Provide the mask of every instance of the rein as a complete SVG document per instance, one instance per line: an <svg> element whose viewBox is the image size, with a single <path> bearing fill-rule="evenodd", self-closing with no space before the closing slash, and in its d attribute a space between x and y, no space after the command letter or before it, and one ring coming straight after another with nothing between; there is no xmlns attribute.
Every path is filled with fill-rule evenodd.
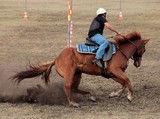
<svg viewBox="0 0 160 119"><path fill-rule="evenodd" d="M134 43L130 40L127 41L132 44L134 47L135 45L136 51L136 52L142 48L146 47L144 45L144 44L143 42L143 46L142 46L138 48L135 44L136 43ZM124 55L124 56L128 61L128 58L124 52L119 48L118 48L120 52ZM130 58L133 60L133 57Z"/></svg>
<svg viewBox="0 0 160 119"><path fill-rule="evenodd" d="M126 59L127 61L128 59L128 58L124 52L119 48L118 49L123 55Z"/></svg>
<svg viewBox="0 0 160 119"><path fill-rule="evenodd" d="M132 41L128 40L128 41L136 47L136 51L137 51L145 47L143 42L142 41L143 44L144 45L138 48Z"/></svg>
<svg viewBox="0 0 160 119"><path fill-rule="evenodd" d="M136 47L136 53L138 49L138 48L131 40L128 40L132 45ZM132 55L131 59L134 60Z"/></svg>

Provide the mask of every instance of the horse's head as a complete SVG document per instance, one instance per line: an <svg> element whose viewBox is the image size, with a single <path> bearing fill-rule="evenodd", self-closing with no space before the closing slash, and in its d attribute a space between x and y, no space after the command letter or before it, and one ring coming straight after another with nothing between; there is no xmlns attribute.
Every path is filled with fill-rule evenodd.
<svg viewBox="0 0 160 119"><path fill-rule="evenodd" d="M146 39L144 40L140 40L141 42L139 47L137 47L137 49L135 53L133 55L134 65L135 67L139 67L141 64L142 57L145 51L146 51L145 46L148 42L150 40Z"/></svg>
<svg viewBox="0 0 160 119"><path fill-rule="evenodd" d="M132 46L137 48L136 49L136 50L134 54L133 55L134 65L135 67L139 67L141 65L142 55L144 54L145 50L145 46L149 40L148 39L144 39L142 40L140 33L136 31L132 31L134 32L131 32L125 35L120 35L116 36L114 40L116 41L117 45L119 45L127 43L134 45Z"/></svg>

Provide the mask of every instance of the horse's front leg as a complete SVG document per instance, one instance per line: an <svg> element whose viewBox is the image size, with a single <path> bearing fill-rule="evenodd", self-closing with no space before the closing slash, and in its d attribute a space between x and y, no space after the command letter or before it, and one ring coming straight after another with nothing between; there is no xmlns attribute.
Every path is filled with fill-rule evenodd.
<svg viewBox="0 0 160 119"><path fill-rule="evenodd" d="M122 88L116 91L112 91L109 95L110 98L114 97L118 97L122 95L122 94L126 88L125 83L121 80L115 77L112 77L113 80L121 84Z"/></svg>
<svg viewBox="0 0 160 119"><path fill-rule="evenodd" d="M116 78L114 78L114 80L120 83L121 83L122 87L122 89L118 91L117 92L112 94L113 96L112 97L117 94L118 95L124 91L126 87L128 91L127 95L127 99L130 101L132 101L133 97L133 95L132 97L133 93L131 83L129 79L121 69L115 69L113 70L112 71L112 72Z"/></svg>

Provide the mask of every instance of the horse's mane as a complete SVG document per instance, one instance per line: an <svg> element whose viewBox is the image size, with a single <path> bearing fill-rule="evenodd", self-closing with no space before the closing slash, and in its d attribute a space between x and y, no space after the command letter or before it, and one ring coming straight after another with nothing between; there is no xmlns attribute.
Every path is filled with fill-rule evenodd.
<svg viewBox="0 0 160 119"><path fill-rule="evenodd" d="M114 38L114 39L118 45L128 42L128 40L135 41L133 40L141 39L141 36L139 32L135 31L134 31L132 32L131 32L125 35L119 35Z"/></svg>

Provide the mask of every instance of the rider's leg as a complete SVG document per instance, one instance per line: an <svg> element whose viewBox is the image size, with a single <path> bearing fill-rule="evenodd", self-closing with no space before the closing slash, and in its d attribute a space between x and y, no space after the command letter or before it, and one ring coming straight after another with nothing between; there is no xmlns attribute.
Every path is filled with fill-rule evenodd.
<svg viewBox="0 0 160 119"><path fill-rule="evenodd" d="M98 44L99 44L99 48L96 53L96 57L95 58L99 60L100 58L101 60L105 52L105 50L108 46L109 45L109 41L103 36L101 34L98 34L94 35L92 38L91 36L91 40Z"/></svg>

